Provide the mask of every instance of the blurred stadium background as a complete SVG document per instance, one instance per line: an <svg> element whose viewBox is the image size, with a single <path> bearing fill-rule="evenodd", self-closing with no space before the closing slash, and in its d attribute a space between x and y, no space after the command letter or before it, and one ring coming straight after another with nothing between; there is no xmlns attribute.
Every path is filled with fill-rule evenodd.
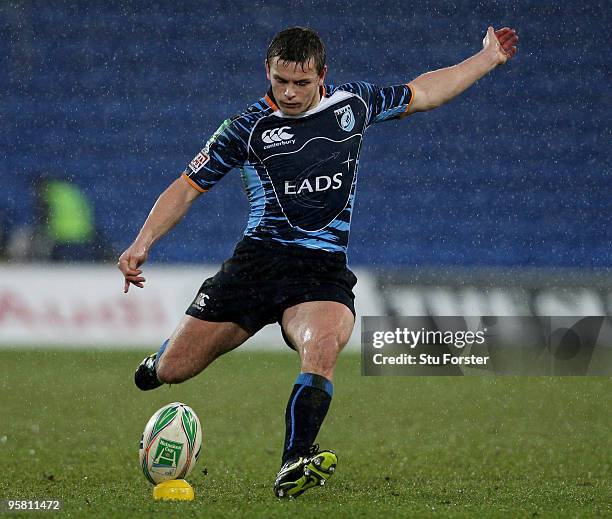
<svg viewBox="0 0 612 519"><path fill-rule="evenodd" d="M327 46L330 84L362 79L380 84L405 83L425 71L454 64L479 50L487 25L517 27L521 38L519 55L450 104L435 111L372 127L364 140L348 261L359 275L356 306L359 315L612 315L612 212L610 47L606 40L610 25L609 1L545 2L533 0L477 2L375 0L270 2L18 1L0 1L0 389L2 394L0 498L63 498L66 517L149 517L158 512L188 517L291 517L324 513L336 517L422 516L509 517L603 517L612 513L609 378L422 378L360 377L358 355L343 354L336 377L338 392L321 440L340 451L342 469L326 491L285 506L272 502L270 485L282 439L282 413L297 366L293 357L246 350L215 364L205 375L181 385L143 394L130 382L135 365L171 331L200 284L228 256L246 224L248 205L235 171L194 205L189 217L156 247L146 268L147 288L124 295L115 258L133 239L159 193L176 178L222 121L265 93L264 53L271 36L288 25L308 25L318 30ZM136 466L137 443L146 420L161 404L183 400L198 410L205 429L205 456L192 480L201 498L191 507L153 506L149 487ZM258 335L253 345L285 352L277 326ZM372 459L379 460L384 470L372 472ZM351 345L360 344L358 326Z"/></svg>
<svg viewBox="0 0 612 519"><path fill-rule="evenodd" d="M120 274L112 271L114 260L134 237L158 194L176 178L221 122L267 92L262 60L269 40L280 28L298 24L316 27L328 47L330 84L362 79L381 84L405 83L425 71L456 63L477 51L487 25L516 27L521 37L519 56L444 108L371 128L364 142L348 262L360 272L357 307L360 315L409 314L523 314L610 315L612 173L610 169L610 53L593 35L606 33L610 14L603 1L560 4L536 2L421 2L416 9L394 1L353 1L349 9L339 2L234 2L231 8L216 2L32 2L4 2L0 8L1 40L2 143L0 214L2 269L0 291L0 342L78 344L97 334L98 342L150 344L169 332L202 279L230 254L246 223L247 202L236 170L195 205L188 219L157 245L148 264L149 289L122 298ZM79 262L80 268L25 267L26 262L51 261L61 265ZM137 326L157 311L155 327ZM33 290L22 291L22 277L32 279Z"/></svg>

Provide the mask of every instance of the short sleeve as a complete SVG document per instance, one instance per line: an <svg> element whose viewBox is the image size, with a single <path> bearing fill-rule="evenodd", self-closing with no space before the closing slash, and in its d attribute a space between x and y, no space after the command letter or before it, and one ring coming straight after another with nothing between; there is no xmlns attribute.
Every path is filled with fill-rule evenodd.
<svg viewBox="0 0 612 519"><path fill-rule="evenodd" d="M208 191L227 173L233 168L242 166L246 160L246 143L231 119L226 119L210 138L203 149L196 155L183 172L182 177L200 192Z"/></svg>
<svg viewBox="0 0 612 519"><path fill-rule="evenodd" d="M372 124L400 118L407 115L407 111L413 99L413 92L411 87L407 84L393 86L381 87L372 84L372 93L370 97L370 115L368 124Z"/></svg>
<svg viewBox="0 0 612 519"><path fill-rule="evenodd" d="M371 83L361 81L359 82L349 83L339 86L338 89L351 92L357 94L366 104L368 108L368 117L365 126L369 126L375 123L401 118L407 114L407 111L413 99L413 92L411 87L407 84L384 87L380 87Z"/></svg>

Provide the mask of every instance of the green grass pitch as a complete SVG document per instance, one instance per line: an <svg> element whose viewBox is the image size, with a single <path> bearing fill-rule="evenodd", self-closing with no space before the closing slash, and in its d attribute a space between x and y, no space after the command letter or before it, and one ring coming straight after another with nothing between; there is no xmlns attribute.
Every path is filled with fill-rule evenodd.
<svg viewBox="0 0 612 519"><path fill-rule="evenodd" d="M0 422L0 499L62 499L62 512L46 512L43 517L81 518L200 517L349 517L612 517L612 384L608 378L361 377L358 354L342 354L337 371L333 404L318 440L324 448L333 448L340 458L337 472L325 487L313 490L294 501L278 501L272 494L272 482L277 470L284 431L284 407L299 366L295 354L250 352L248 347L221 358L203 374L184 384L141 393L132 384L133 371L146 352L127 351L56 351L0 350L1 417ZM138 464L138 444L146 421L159 407L174 400L190 404L200 416L204 433L203 455L189 479L196 491L196 501L173 503L152 501L152 487L144 478ZM13 513L1 517L23 517L36 514Z"/></svg>

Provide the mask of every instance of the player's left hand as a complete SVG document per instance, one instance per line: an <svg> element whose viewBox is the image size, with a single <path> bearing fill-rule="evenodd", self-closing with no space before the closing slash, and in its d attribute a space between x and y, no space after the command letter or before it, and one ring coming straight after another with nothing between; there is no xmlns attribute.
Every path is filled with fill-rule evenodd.
<svg viewBox="0 0 612 519"><path fill-rule="evenodd" d="M490 52L494 57L497 64L504 64L517 53L518 36L515 30L508 27L504 27L495 31L493 27L489 27L486 35L483 40L483 44L484 50Z"/></svg>

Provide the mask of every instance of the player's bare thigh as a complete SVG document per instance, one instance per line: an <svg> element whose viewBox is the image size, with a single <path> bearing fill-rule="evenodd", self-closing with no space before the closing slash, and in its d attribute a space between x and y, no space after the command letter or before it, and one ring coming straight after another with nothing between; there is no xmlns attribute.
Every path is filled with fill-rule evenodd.
<svg viewBox="0 0 612 519"><path fill-rule="evenodd" d="M204 321L191 316L185 315L171 336L169 343L157 366L157 375L160 381L167 383L178 383L193 377L202 371L219 356L239 346L249 338L250 334L236 323Z"/></svg>
<svg viewBox="0 0 612 519"><path fill-rule="evenodd" d="M343 304L331 301L318 301L301 303L285 310L282 320L282 325L285 333L297 349L300 356L302 373L315 373L332 380L338 355L348 341L352 332L354 324L354 317L351 311Z"/></svg>

